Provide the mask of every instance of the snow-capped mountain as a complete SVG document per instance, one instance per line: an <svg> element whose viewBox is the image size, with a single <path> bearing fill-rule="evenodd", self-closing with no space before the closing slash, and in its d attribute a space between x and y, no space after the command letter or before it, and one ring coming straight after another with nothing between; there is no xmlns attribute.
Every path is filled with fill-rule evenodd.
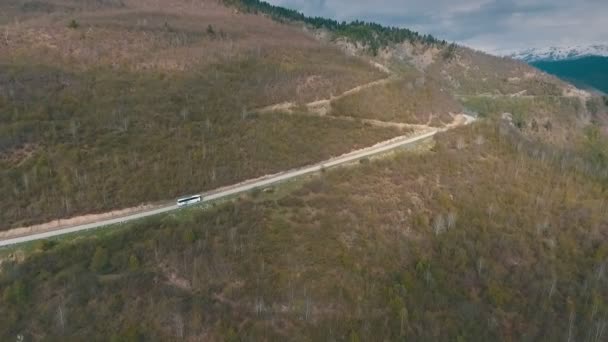
<svg viewBox="0 0 608 342"><path fill-rule="evenodd" d="M558 47L532 48L506 54L509 57L527 62L548 61L555 61L576 59L589 56L599 56L608 57L608 45L601 45L582 46Z"/></svg>

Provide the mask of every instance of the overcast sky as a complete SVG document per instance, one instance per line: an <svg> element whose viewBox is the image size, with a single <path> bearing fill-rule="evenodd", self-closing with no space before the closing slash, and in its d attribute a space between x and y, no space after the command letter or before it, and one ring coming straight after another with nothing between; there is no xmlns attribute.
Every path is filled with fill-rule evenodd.
<svg viewBox="0 0 608 342"><path fill-rule="evenodd" d="M424 33L430 33L441 39L458 42L479 49L494 53L534 47L584 45L598 43L608 43L608 0L266 0L271 3L299 10L310 16L320 16L349 21L356 19L378 22L382 24L409 28Z"/></svg>

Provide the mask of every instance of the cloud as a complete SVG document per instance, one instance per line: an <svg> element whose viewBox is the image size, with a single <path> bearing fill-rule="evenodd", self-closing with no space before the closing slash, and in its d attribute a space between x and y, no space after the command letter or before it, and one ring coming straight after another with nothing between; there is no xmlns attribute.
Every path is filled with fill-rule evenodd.
<svg viewBox="0 0 608 342"><path fill-rule="evenodd" d="M439 38L462 43L489 52L505 51L538 46L553 46L577 44L608 43L608 1L602 0L414 0L269 0L274 4L297 9L308 15L329 17L339 20L352 20L356 19L379 22L383 24L410 28L425 33L433 34Z"/></svg>

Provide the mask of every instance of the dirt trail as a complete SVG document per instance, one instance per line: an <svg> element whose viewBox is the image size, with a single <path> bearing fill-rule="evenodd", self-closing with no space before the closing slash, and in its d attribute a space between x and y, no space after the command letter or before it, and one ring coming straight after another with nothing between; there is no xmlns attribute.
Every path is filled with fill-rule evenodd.
<svg viewBox="0 0 608 342"><path fill-rule="evenodd" d="M360 85L348 90L337 96L332 96L329 98L310 102L304 105L308 111L314 112L320 115L327 115L331 110L331 103L334 101L339 100L345 97L353 95L370 88L387 84L397 79L390 70L389 68L376 62L371 61L370 63L375 67L385 72L388 76L385 78ZM271 105L254 110L253 113L271 113L278 112L293 113L298 106L295 102L289 101Z"/></svg>
<svg viewBox="0 0 608 342"><path fill-rule="evenodd" d="M0 240L29 235L36 233L46 232L55 230L66 227L75 226L111 219L129 216L130 215L151 210L159 207L159 205L146 204L135 207L122 209L98 214L90 214L67 218L63 219L59 219L44 223L30 226L13 228L5 231L0 231Z"/></svg>
<svg viewBox="0 0 608 342"><path fill-rule="evenodd" d="M338 165L360 157L378 153L433 136L435 133L471 123L476 119L465 114L451 114L454 120L440 129L427 125L419 125L342 116L335 116L329 115L332 101L356 94L366 89L387 84L395 79L388 68L384 67L389 75L385 78L355 87L335 97L312 102L305 105L310 113L302 115L324 116L330 119L338 120L357 121L380 127L392 127L409 131L404 135L361 150L351 152L318 164L304 169L288 171L280 174L267 176L243 182L206 193L204 197L206 201L224 197L240 191L247 191L255 186L261 186L283 178L287 179L303 174L321 169L326 166ZM47 223L26 227L16 228L0 232L0 246L46 238L68 232L97 228L106 225L133 220L178 209L178 207L158 204L154 205L149 204L100 214L85 215L66 219L55 220ZM259 109L255 112L261 113L282 112L293 114L293 110L297 105L293 102L284 102Z"/></svg>
<svg viewBox="0 0 608 342"><path fill-rule="evenodd" d="M232 186L210 192L204 194L203 202L208 202L233 196L258 188L262 188L298 177L322 171L324 169L351 163L365 157L370 157L379 154L432 137L441 130L435 129L422 134L406 134L377 144L373 146L351 152L311 165L248 181ZM69 227L62 227L50 231L40 232L32 229L28 234L6 239L0 239L0 247L15 244L49 238L60 235L110 226L110 225L132 221L181 209L178 205L168 205L135 214L108 220L100 220L92 223ZM9 237L12 232L8 231Z"/></svg>
<svg viewBox="0 0 608 342"><path fill-rule="evenodd" d="M349 96L355 95L367 89L380 86L385 85L398 80L398 77L392 73L390 69L383 65L370 60L370 64L386 73L387 77L382 79L363 84L346 91L339 95L328 98L307 103L300 107L300 109L306 109L306 111L297 111L298 105L294 102L284 102L268 106L254 110L255 113L264 114L281 112L280 113L304 115L316 116L320 116L338 120L353 121L357 121L379 127L391 127L401 129L410 129L416 132L423 133L435 129L431 124L434 117L432 112L426 124L412 124L397 122L384 121L373 119L360 118L349 116L337 116L331 115L331 103ZM459 125L463 114L459 114L449 113L455 120L451 123L442 123L443 127L454 127Z"/></svg>
<svg viewBox="0 0 608 342"><path fill-rule="evenodd" d="M479 97L495 99L504 98L521 98L525 99L544 98L578 98L583 102L587 100L593 96L589 92L572 87L566 87L562 89L562 95L527 95L528 90L526 89L516 93L506 94L495 94L491 93L473 94L460 94L454 95L458 98Z"/></svg>

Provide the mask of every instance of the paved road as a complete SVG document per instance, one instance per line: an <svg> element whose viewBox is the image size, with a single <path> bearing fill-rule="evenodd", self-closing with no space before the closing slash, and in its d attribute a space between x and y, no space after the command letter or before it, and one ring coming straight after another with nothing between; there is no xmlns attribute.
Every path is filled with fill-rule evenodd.
<svg viewBox="0 0 608 342"><path fill-rule="evenodd" d="M204 194L203 202L206 202L223 198L233 195L249 191L256 188L262 188L277 183L322 170L324 168L328 168L378 154L423 140L432 137L441 130L435 130L415 137L402 137L390 140L362 150L357 151L316 164L306 167L289 171L223 188ZM90 223L71 227L61 228L46 232L33 234L25 236L0 241L0 247L32 241L49 238L70 233L103 227L119 223L131 221L151 216L176 210L182 208L175 205L171 205L127 216Z"/></svg>

